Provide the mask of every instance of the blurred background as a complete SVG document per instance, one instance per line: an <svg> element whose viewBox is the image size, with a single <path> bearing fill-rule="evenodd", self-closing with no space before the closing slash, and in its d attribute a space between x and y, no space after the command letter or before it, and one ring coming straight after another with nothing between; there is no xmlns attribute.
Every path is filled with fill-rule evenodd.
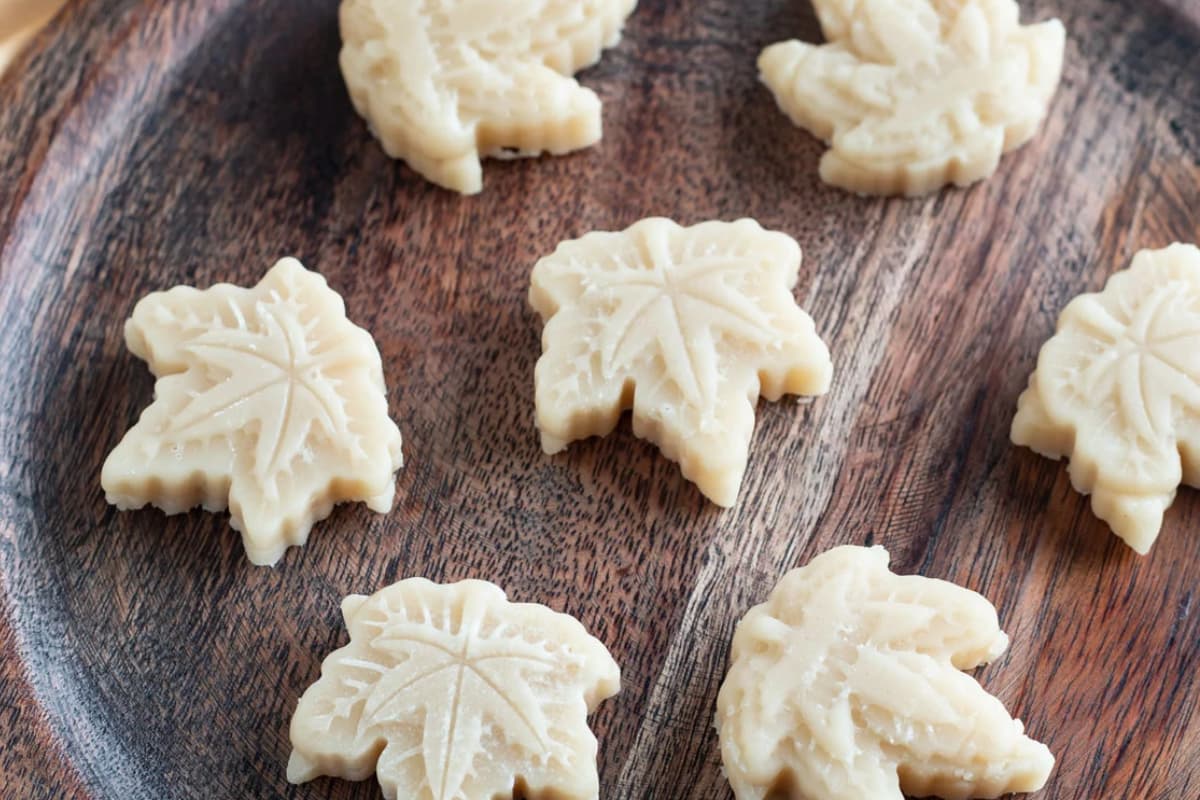
<svg viewBox="0 0 1200 800"><path fill-rule="evenodd" d="M0 0L0 74L3 74L27 42L61 9L66 0Z"/></svg>

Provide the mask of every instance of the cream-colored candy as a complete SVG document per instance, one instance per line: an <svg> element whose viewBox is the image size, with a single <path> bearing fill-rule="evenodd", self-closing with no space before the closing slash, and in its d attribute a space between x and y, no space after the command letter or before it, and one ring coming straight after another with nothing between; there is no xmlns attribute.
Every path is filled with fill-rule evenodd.
<svg viewBox="0 0 1200 800"><path fill-rule="evenodd" d="M950 798L990 797L1040 789L1055 763L1047 748L1024 735L1022 723L1011 718L1001 703L964 672L997 658L1008 646L992 605L980 595L945 581L890 573L884 548L836 547L784 576L765 604L751 608L735 630L730 671L719 693L717 721L724 767L738 800L784 797L805 800L903 800L904 794Z"/></svg>
<svg viewBox="0 0 1200 800"><path fill-rule="evenodd" d="M289 545L303 545L314 522L326 517L337 502L365 500L375 512L390 511L394 494L394 473L402 464L400 431L389 418L380 356L371 335L347 321L342 299L318 276L293 259L283 259L251 290L223 284L204 291L182 286L141 299L125 329L127 345L156 374L155 399L105 462L101 481L110 502L125 510L150 503L173 515L200 504L209 511L230 510L233 527L241 532L248 557L254 564L274 564Z"/></svg>
<svg viewBox="0 0 1200 800"><path fill-rule="evenodd" d="M533 270L530 301L544 321L543 354L536 367L536 410L544 451L555 454L572 441L612 431L624 410L632 408L634 434L655 442L710 499L724 507L734 504L746 468L759 394L775 401L785 394L820 395L828 390L832 369L828 350L816 333L812 319L797 306L791 291L797 280L802 255L796 242L784 234L764 231L755 221L709 222L685 229L666 219L646 219L621 233L594 233L561 244L553 255L543 258Z"/></svg>
<svg viewBox="0 0 1200 800"><path fill-rule="evenodd" d="M375 771L386 798L406 800L500 800L520 789L522 796L566 800L593 800L598 797L597 744L585 718L598 704L619 691L620 670L602 643L588 634L577 620L541 605L509 603L500 588L479 580L441 586L417 577L399 582L369 597L350 595L341 605L351 641L324 660L321 678L302 695L291 724L292 751L287 778L297 784L324 774L362 781Z"/></svg>
<svg viewBox="0 0 1200 800"><path fill-rule="evenodd" d="M482 156L508 158L548 153L561 154L593 145L601 138L601 102L594 92L579 85L572 73L598 62L603 49L617 44L624 21L635 8L634 0L343 0L340 14L342 39L341 66L354 106L367 121L389 155L402 159L430 181L469 195L482 190Z"/></svg>
<svg viewBox="0 0 1200 800"><path fill-rule="evenodd" d="M812 45L793 40L768 47L759 60L761 76L791 120L831 145L820 164L821 178L830 184L859 193L922 195L949 183L964 186L993 174L1002 155L1031 140L1045 115L1062 71L1065 31L1058 20L1022 27L1015 0L813 0L828 44Z"/></svg>
<svg viewBox="0 0 1200 800"><path fill-rule="evenodd" d="M1102 293L1080 295L1062 312L1055 335L1043 346L1028 388L1020 398L1011 433L1012 441L1052 458L1068 457L1071 480L1077 491L1091 494L1092 509L1135 551L1144 555L1158 537L1165 509L1170 506L1180 483L1200 488L1200 248L1179 243L1164 250L1138 252L1129 270L1113 274Z"/></svg>

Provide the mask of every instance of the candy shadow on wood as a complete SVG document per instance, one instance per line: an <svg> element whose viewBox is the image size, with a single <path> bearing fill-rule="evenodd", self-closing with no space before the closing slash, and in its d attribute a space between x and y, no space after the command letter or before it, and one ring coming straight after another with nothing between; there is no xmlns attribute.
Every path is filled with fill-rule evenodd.
<svg viewBox="0 0 1200 800"><path fill-rule="evenodd" d="M1050 546L1055 550L1055 560L1067 563L1086 572L1100 567L1105 562L1120 554L1115 545L1137 557L1126 545L1114 536L1108 526L1091 512L1090 499L1074 490L1067 471L1068 460L1053 461L1026 448L1011 445L1008 489L1004 495L1007 501L1018 507L1028 525L1036 527L1039 548Z"/></svg>
<svg viewBox="0 0 1200 800"><path fill-rule="evenodd" d="M754 91L735 101L737 106L727 111L722 141L730 171L756 186L756 191L773 198L781 205L786 204L789 197L828 194L834 192L819 179L819 162L826 148L821 142L806 131L798 127L780 110L766 87L758 86ZM842 206L853 198L843 193L832 200Z"/></svg>

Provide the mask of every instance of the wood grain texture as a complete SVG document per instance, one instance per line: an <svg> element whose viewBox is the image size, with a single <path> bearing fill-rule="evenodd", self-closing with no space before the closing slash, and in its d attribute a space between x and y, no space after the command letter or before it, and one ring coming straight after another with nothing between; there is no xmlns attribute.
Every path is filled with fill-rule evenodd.
<svg viewBox="0 0 1200 800"><path fill-rule="evenodd" d="M782 37L818 38L814 16L802 0L643 0L621 45L582 78L605 100L605 141L575 157L486 165L484 195L468 200L435 188L385 158L351 110L336 68L336 7L330 0L76 0L0 87L0 559L4 593L0 631L0 797L378 798L376 785L323 780L296 789L284 782L290 712L329 651L345 642L337 601L414 574L444 581L477 576L580 617L622 663L625 691L596 714L604 797L727 799L711 720L734 623L789 568L838 543L884 543L897 569L955 580L993 599L1014 646L978 675L1060 758L1044 799L1195 800L1200 791L1200 495L1183 490L1150 557L1138 558L1097 522L1058 465L1008 444L1007 428L1040 346L1069 297L1098 287L1138 249L1200 238L1200 10L1192 0L1030 0L1026 18L1062 17L1071 33L1065 79L1043 133L983 185L918 201L860 199L822 186L815 176L821 145L785 121L754 75L757 51ZM140 295L179 283L253 282L282 254L297 255L345 295L350 317L376 334L407 448L395 510L385 517L343 506L273 570L250 566L224 516L114 512L97 485L101 461L151 398L151 375L122 345L121 324ZM540 329L525 300L530 267L560 240L657 214L688 222L748 215L798 238L806 252L797 293L831 347L837 372L832 393L811 405L763 404L742 502L730 513L715 508L627 428L546 459L532 425L532 375Z"/></svg>

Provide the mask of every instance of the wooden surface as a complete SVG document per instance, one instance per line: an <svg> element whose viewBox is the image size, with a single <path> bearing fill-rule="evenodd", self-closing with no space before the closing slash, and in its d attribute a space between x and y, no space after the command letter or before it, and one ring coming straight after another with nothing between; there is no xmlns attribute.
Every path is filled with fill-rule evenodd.
<svg viewBox="0 0 1200 800"><path fill-rule="evenodd" d="M787 570L836 543L884 543L896 568L959 581L994 600L1014 646L978 676L1060 759L1044 798L1196 800L1200 789L1200 494L1183 490L1151 555L1140 559L1113 537L1071 489L1063 467L1009 446L1008 426L1038 349L1070 296L1098 287L1138 249L1200 238L1200 2L1143 0L1029 0L1026 18L1063 17L1071 34L1064 82L1042 134L983 185L918 201L863 200L822 186L815 176L821 145L786 122L754 75L758 49L782 37L818 38L810 6L799 0L643 0L619 48L582 76L605 100L605 141L572 158L486 165L486 193L469 200L432 187L384 157L350 107L338 74L335 4L327 0L76 1L0 85L0 321L0 797L378 798L374 782L286 785L287 726L298 694L317 676L320 659L345 640L337 602L407 576L492 578L512 595L574 613L609 646L624 669L624 691L595 715L604 798L727 798L711 719L735 620ZM343 506L275 569L251 567L224 516L117 512L106 506L97 478L103 458L151 398L152 377L122 345L121 324L140 295L179 283L252 282L281 254L297 255L345 295L351 318L376 334L407 450L394 512L384 517ZM807 252L797 293L831 347L837 371L832 393L812 405L763 404L741 504L722 514L627 428L546 459L532 425L532 378L540 327L525 301L529 268L560 240L655 214L690 222L749 215L797 237Z"/></svg>

